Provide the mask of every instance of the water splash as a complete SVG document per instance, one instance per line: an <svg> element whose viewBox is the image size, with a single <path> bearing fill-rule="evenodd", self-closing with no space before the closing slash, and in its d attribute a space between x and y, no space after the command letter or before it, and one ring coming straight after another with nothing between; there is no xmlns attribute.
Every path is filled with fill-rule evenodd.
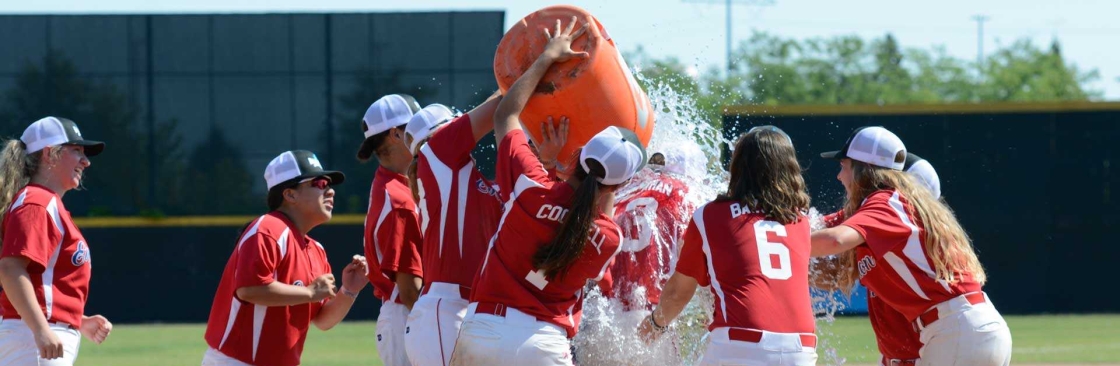
<svg viewBox="0 0 1120 366"><path fill-rule="evenodd" d="M698 364L707 345L707 326L712 318L713 302L711 291L706 287L698 289L692 300L674 323L672 328L652 345L646 345L637 338L636 328L649 312L645 310L627 310L619 300L606 297L596 287L584 298L582 327L573 342L578 363L584 365L665 365L670 366ZM694 143L702 153L703 159L687 161L683 172L674 176L682 180L690 188L685 200L693 207L698 207L712 200L726 189L728 175L719 160L722 144L730 144L690 97L673 90L668 83L650 81L635 67L635 78L649 86L647 90L657 121L648 149L650 153L674 150L678 145ZM840 340L831 331L834 315L845 306L838 293L814 292L813 307L817 319L819 342L817 349L821 365L842 365L846 360L839 355L837 350ZM632 309L646 309L648 304L643 289L638 288L628 301ZM814 231L824 227L820 214L814 207L810 213L812 227ZM658 232L671 229L649 221L647 227L656 231L652 237L659 237ZM620 200L634 192L624 188L617 193ZM634 179L640 182L651 177L640 175ZM670 273L662 273L660 278L667 279ZM676 253L670 253L674 258L670 262L675 264ZM691 217L690 212L681 217Z"/></svg>

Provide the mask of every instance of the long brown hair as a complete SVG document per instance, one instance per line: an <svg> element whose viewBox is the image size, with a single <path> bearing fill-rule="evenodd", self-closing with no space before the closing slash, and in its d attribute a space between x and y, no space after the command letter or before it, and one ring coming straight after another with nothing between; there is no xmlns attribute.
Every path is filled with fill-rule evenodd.
<svg viewBox="0 0 1120 366"><path fill-rule="evenodd" d="M550 280L564 276L570 267L581 255L588 239L595 217L599 210L598 202L600 195L616 186L604 186L594 178L605 176L605 169L597 160L587 158L586 162L590 170L585 170L581 163L575 173L574 178L580 182L571 201L570 208L561 226L557 229L556 234L552 242L539 248L533 256L533 267L545 271L545 276ZM580 151L574 152L578 156Z"/></svg>
<svg viewBox="0 0 1120 366"><path fill-rule="evenodd" d="M951 210L944 202L934 198L924 186L914 179L912 175L901 171L879 167L852 160L853 178L848 190L848 199L844 208L844 217L852 217L869 195L880 190L895 190L903 196L909 204L907 212L925 232L924 249L927 256L930 260L937 279L951 283L960 281L959 274L968 273L978 284L986 283L986 274L977 256L969 238ZM851 289L858 277L858 271L854 251L848 251L841 255L840 261L847 264L847 269L838 277L841 288Z"/></svg>
<svg viewBox="0 0 1120 366"><path fill-rule="evenodd" d="M8 208L17 192L28 184L40 168L40 163L44 149L28 155L22 141L15 139L5 141L0 152L0 222L7 215ZM51 147L52 157L56 158L61 155L61 150L56 147ZM0 239L4 238L2 228L0 228Z"/></svg>
<svg viewBox="0 0 1120 366"><path fill-rule="evenodd" d="M755 212L763 212L768 219L774 220L784 225L795 222L809 209L810 201L795 150L787 135L775 128L756 128L741 136L736 143L730 166L730 178L727 191L718 197L716 201L730 201L743 203Z"/></svg>

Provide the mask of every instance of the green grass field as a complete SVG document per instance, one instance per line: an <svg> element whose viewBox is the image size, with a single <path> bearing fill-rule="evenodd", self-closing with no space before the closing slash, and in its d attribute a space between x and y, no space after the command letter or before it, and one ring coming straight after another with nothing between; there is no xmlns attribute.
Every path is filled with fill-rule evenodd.
<svg viewBox="0 0 1120 366"><path fill-rule="evenodd" d="M1120 364L1120 315L1073 316L1008 316L1007 320L1012 330L1014 346L1014 364ZM95 345L89 342L83 344L77 364L85 366L128 366L199 365L205 346L202 337L205 326L200 324L184 325L122 325L115 328L109 340L104 345ZM327 365L382 365L377 357L374 339L374 322L345 322L329 332L311 330L303 357L304 365L314 366ZM832 350L849 364L872 364L877 353L871 328L865 317L841 317L832 324L821 324L820 333L824 344L819 351L822 365L832 364L836 358L828 356Z"/></svg>

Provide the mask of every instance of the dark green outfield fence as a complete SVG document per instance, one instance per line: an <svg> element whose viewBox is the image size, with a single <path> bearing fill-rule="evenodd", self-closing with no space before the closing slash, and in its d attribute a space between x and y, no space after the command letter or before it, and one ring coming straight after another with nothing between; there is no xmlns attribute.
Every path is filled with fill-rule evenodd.
<svg viewBox="0 0 1120 366"><path fill-rule="evenodd" d="M941 177L943 194L970 235L990 278L986 290L1003 313L1119 312L1120 296L1112 284L1120 268L1120 240L1116 239L1120 221L1116 193L1120 193L1120 177L1111 166L1120 156L1120 103L1077 103L1067 104L950 105L946 106L752 107L732 108L724 118L724 134L730 141L753 126L771 124L783 129L791 136L803 167L814 205L823 211L839 209L845 192L836 178L840 165L819 157L820 152L839 149L851 131L860 126L881 125L899 135L909 150L929 160Z"/></svg>

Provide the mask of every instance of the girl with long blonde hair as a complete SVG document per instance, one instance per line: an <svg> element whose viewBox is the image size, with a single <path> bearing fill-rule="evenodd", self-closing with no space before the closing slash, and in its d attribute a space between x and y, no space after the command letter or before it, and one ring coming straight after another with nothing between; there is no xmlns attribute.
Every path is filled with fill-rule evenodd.
<svg viewBox="0 0 1120 366"><path fill-rule="evenodd" d="M838 280L840 289L851 289L857 280L892 308L902 313L919 333L922 344L918 365L966 364L971 365L1009 365L1011 352L1011 336L1006 323L982 289L987 278L968 237L949 207L912 176L903 171L907 154L902 140L882 127L867 127L856 130L840 151L824 153L822 157L840 159L841 169L838 178L846 188L847 200L843 210L844 221L837 226L812 233L813 256L839 255L840 270Z"/></svg>

